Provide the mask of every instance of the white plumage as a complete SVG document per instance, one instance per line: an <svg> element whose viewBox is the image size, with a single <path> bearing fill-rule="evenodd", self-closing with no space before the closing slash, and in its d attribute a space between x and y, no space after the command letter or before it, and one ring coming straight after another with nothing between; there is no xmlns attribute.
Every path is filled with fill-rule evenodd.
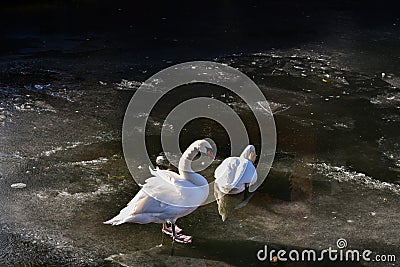
<svg viewBox="0 0 400 267"><path fill-rule="evenodd" d="M253 145L250 145L245 148L240 157L230 157L225 159L216 169L214 173L215 181L218 188L222 193L227 194L237 194L243 192L246 188L246 186L250 186L256 183L257 179L257 174L256 169L253 164L256 156L255 153L255 149Z"/></svg>
<svg viewBox="0 0 400 267"><path fill-rule="evenodd" d="M150 171L153 176L147 179L141 189L134 198L130 201L126 207L122 209L118 215L103 223L107 224L118 225L128 222L139 223L144 224L153 222L156 223L164 223L168 222L174 225L177 219L191 213L207 199L209 191L207 179L192 170L190 164L194 157L200 152L207 153L212 157L214 157L211 151L212 147L206 140L198 140L191 144L187 150L182 155L179 166L179 174L168 170L162 170L158 169ZM165 230L165 224L162 229Z"/></svg>

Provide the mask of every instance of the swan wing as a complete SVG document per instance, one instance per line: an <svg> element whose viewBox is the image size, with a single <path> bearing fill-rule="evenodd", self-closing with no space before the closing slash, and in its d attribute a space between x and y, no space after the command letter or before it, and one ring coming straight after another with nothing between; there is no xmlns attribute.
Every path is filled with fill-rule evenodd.
<svg viewBox="0 0 400 267"><path fill-rule="evenodd" d="M170 203L174 200L181 199L183 197L179 187L182 180L179 175L171 171L165 170L155 169L157 170L151 170L151 174L155 176L146 179L145 183L142 188L146 193L152 197L157 200L164 201Z"/></svg>
<svg viewBox="0 0 400 267"><path fill-rule="evenodd" d="M207 187L199 187L187 180L186 180L176 173L168 170L163 170L157 169L155 170L151 170L153 177L147 179L142 189L150 196L157 200L174 206L183 207L192 207L199 206L204 200L204 195L208 195Z"/></svg>
<svg viewBox="0 0 400 267"><path fill-rule="evenodd" d="M252 162L244 158L240 157L231 157L226 159L219 165L215 171L214 175L216 179L216 183L218 184L219 188L222 192L227 193L231 192L231 189L235 193L239 193L243 191L247 183L251 185L255 183L257 179L257 175L256 170Z"/></svg>
<svg viewBox="0 0 400 267"><path fill-rule="evenodd" d="M255 166L252 163L252 162L246 159L245 159L247 162L239 181L240 184L247 184L252 185L256 183L257 179L257 174Z"/></svg>
<svg viewBox="0 0 400 267"><path fill-rule="evenodd" d="M218 185L221 191L225 193L228 193L236 184L238 180L237 179L241 174L242 169L241 164L241 159L238 157L228 157L230 158L225 159L216 169L214 173L215 181Z"/></svg>
<svg viewBox="0 0 400 267"><path fill-rule="evenodd" d="M172 221L177 218L182 216L189 212L190 213L191 209L186 207L181 207L170 205L155 199L146 194L142 188L134 198L130 201L126 207L121 210L119 214L110 220L103 223L106 224L119 225L128 222L144 223L155 222L164 222L170 220Z"/></svg>
<svg viewBox="0 0 400 267"><path fill-rule="evenodd" d="M217 179L225 179L224 181L227 183L231 183L234 179L235 174L237 166L240 164L240 159L237 157L230 157L228 158L227 158L215 169L214 176Z"/></svg>
<svg viewBox="0 0 400 267"><path fill-rule="evenodd" d="M118 215L107 221L103 224L108 224L117 225L121 224L125 222L134 214L139 203L143 202L141 201L146 201L146 197L148 197L148 195L146 195L142 189L135 195L135 196L127 205L127 206L120 211Z"/></svg>

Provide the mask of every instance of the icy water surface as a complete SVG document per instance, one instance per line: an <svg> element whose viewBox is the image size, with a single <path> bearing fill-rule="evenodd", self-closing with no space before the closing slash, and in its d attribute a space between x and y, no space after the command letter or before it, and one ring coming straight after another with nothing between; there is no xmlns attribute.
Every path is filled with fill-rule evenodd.
<svg viewBox="0 0 400 267"><path fill-rule="evenodd" d="M15 21L15 26L3 27L0 33L0 160L0 265L148 266L255 266L260 264L255 255L266 245L272 249L314 249L318 251L336 246L338 238L345 238L350 249L369 249L375 254L396 255L398 262L282 263L261 262L268 266L397 266L400 259L399 241L400 199L400 57L398 30L400 19L385 12L382 24L377 25L379 10L348 9L311 1L311 10L296 3L278 1L269 8L262 8L262 4L241 8L225 1L211 10L208 6L183 6L178 7L186 16L172 18L172 3L163 8L127 9L112 2L94 7L91 1L73 1L66 5L57 0L54 5L23 5L24 17L10 5L6 6L2 22ZM121 135L123 116L129 101L142 82L165 67L190 60L209 60L235 67L253 79L263 92L274 115L277 131L277 150L272 168L267 178L244 208L234 209L242 196L225 198L223 211L228 219L222 222L216 203L212 203L179 220L179 226L195 238L192 245L175 244L174 256L171 256L171 239L161 236L160 225L129 224L113 227L101 223L118 213L139 190L127 168L122 152ZM148 117L146 146L154 164L163 151L160 144L160 130L167 113L181 101L199 96L210 97L227 103L245 122L251 141L260 153L259 131L249 107L235 95L222 88L203 84L178 87L164 97L151 114L136 114ZM217 159L202 174L211 182L214 169L230 153L229 137L220 125L206 118L187 123L180 136L182 150L197 138L210 137L218 144ZM254 108L264 109L266 103L249 103ZM170 124L167 132L173 136L177 130ZM147 166L138 166L138 174L147 172ZM214 11L203 18L200 11Z"/></svg>
<svg viewBox="0 0 400 267"><path fill-rule="evenodd" d="M275 248L312 248L318 250L336 246L337 238L346 238L351 248L369 249L382 254L398 254L398 233L400 187L399 90L396 86L396 73L385 77L357 72L329 55L298 49L224 56L213 59L242 70L258 84L269 101L276 120L278 135L277 154L270 174L246 207L238 210L231 210L226 221L222 222L215 203L200 208L191 215L179 220L180 226L195 237L192 245L176 245L175 255L170 257L170 240L165 238L163 248L156 247L161 241L160 226L131 224L114 227L101 224L122 209L138 189L124 163L121 145L121 127L123 115L129 99L146 76L141 72L106 75L104 69L81 72L92 67L80 62L72 68L68 58L51 57L38 60L12 60L2 62L0 115L1 121L0 181L1 185L1 264L31 264L116 265L157 264L160 260L169 265L183 264L202 265L258 265L256 254L265 244ZM193 141L193 131L201 137L210 136L220 145L216 163L202 173L211 181L213 169L230 151L226 134L218 125L206 120L189 123L181 135L182 147ZM181 98L207 94L217 99L225 101L248 121L252 144L259 145L258 135L247 106L233 95L221 88L193 85ZM159 137L163 116L170 108L172 102L168 101L152 114L147 128L149 150L154 161L161 152ZM20 189L10 187L16 183L24 183L27 187ZM169 96L179 102L179 94ZM149 68L148 73L157 72L157 68Z"/></svg>

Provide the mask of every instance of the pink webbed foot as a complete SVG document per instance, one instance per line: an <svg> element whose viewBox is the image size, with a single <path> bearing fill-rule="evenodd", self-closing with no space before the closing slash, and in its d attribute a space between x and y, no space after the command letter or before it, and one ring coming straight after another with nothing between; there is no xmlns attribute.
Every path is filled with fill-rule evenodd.
<svg viewBox="0 0 400 267"><path fill-rule="evenodd" d="M175 239L174 237L175 242L176 242L184 244L191 244L193 239L192 240L192 236L190 236L182 234L176 234Z"/></svg>
<svg viewBox="0 0 400 267"><path fill-rule="evenodd" d="M163 224L162 232L165 234L166 234L172 237L173 236L172 227L170 226L166 226L166 224ZM180 228L176 225L175 226L175 233L178 234L182 232L182 229Z"/></svg>

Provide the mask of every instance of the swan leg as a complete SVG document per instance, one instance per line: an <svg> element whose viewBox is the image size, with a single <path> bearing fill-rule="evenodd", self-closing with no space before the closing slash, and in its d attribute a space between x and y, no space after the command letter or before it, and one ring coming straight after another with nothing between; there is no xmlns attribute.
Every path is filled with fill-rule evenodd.
<svg viewBox="0 0 400 267"><path fill-rule="evenodd" d="M173 222L171 227L172 229L172 235L173 241L174 243L176 236L175 225Z"/></svg>
<svg viewBox="0 0 400 267"><path fill-rule="evenodd" d="M186 244L191 244L192 242L192 236L190 236L182 234L176 234L175 241L179 243Z"/></svg>
<svg viewBox="0 0 400 267"><path fill-rule="evenodd" d="M174 224L172 224L172 233L173 243L171 244L174 244L174 242L182 243L183 244L190 244L192 241L192 236L184 235L185 234L180 234L175 231L176 227L176 225Z"/></svg>
<svg viewBox="0 0 400 267"><path fill-rule="evenodd" d="M173 239L173 243L175 241L179 243L186 244L190 244L192 241L192 236L181 234L182 229L180 229L177 225L173 224L172 225L171 227L167 227L167 226L163 224L163 233L170 235ZM179 233L178 231L179 229ZM165 230L167 231L164 231Z"/></svg>
<svg viewBox="0 0 400 267"><path fill-rule="evenodd" d="M176 235L175 229L175 225L176 224L172 223L172 243L171 252L171 256L175 255L174 254L174 246Z"/></svg>
<svg viewBox="0 0 400 267"><path fill-rule="evenodd" d="M163 245L164 237L163 230L164 230L166 226L165 223L162 223L162 233L161 238L162 236L161 240L161 244L157 247L162 247Z"/></svg>
<svg viewBox="0 0 400 267"><path fill-rule="evenodd" d="M243 200L246 200L248 198L249 192L249 185L247 182L245 185L244 196Z"/></svg>
<svg viewBox="0 0 400 267"><path fill-rule="evenodd" d="M174 251L173 248L174 250L174 245L176 236L175 229L175 224L173 223L171 227L172 229L172 250L171 254L173 255Z"/></svg>
<svg viewBox="0 0 400 267"><path fill-rule="evenodd" d="M172 231L172 227L169 227L165 224L167 223L163 223L162 231L163 233L168 235L172 237L173 235ZM175 232L178 234L182 232L182 229L176 225L175 226Z"/></svg>

